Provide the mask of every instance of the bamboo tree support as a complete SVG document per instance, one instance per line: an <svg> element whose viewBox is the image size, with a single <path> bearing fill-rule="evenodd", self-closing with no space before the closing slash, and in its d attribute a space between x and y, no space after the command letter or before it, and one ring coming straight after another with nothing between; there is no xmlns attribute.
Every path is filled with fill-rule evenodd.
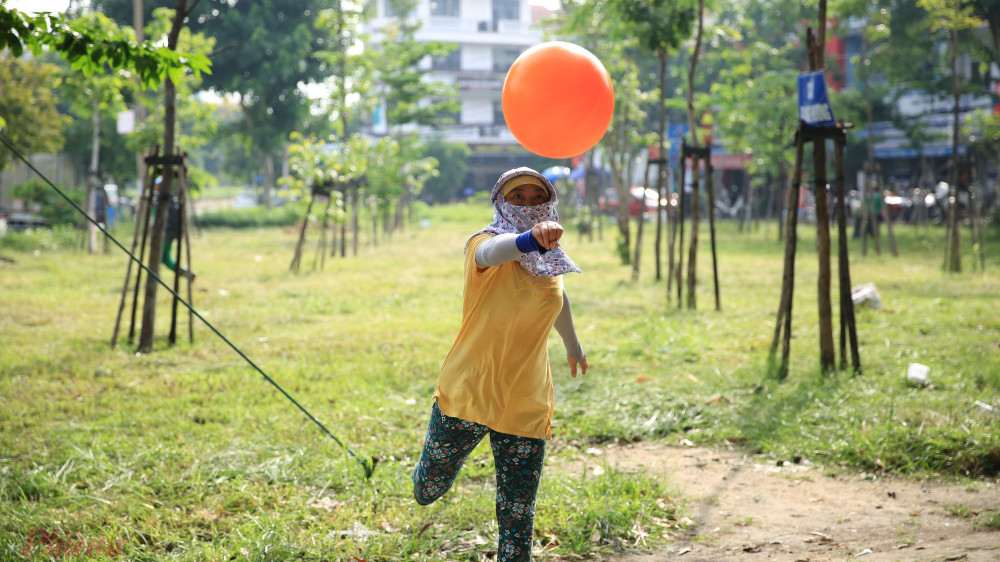
<svg viewBox="0 0 1000 562"><path fill-rule="evenodd" d="M851 363L855 374L860 374L861 370L858 347L853 301L851 297L851 285L846 218L846 206L844 200L844 148L846 140L845 128L851 127L844 124L834 127L815 127L800 123L795 139L796 152L795 169L787 206L785 260L781 295L770 355L773 362L780 337L782 344L782 355L777 374L779 381L787 378L790 347L792 307L794 288L794 274L797 239L797 222L799 198L802 176L802 161L805 142L820 143L832 138L835 146L835 163L837 178L838 259L841 333L841 369L846 368L846 349L848 340L850 345Z"/></svg>
<svg viewBox="0 0 1000 562"><path fill-rule="evenodd" d="M847 341L849 339L851 363L854 375L862 374L858 348L857 334L849 262L849 248L846 217L844 158L846 134L842 126L833 137L835 150L835 159L838 237L838 260L840 311L840 370L846 370L847 354Z"/></svg>
<svg viewBox="0 0 1000 562"><path fill-rule="evenodd" d="M188 209L189 189L186 162L187 154L159 155L159 147L155 147L144 159L147 166L147 175L136 216L136 222L131 251L134 255L138 243L140 262L145 262L147 246L152 239L151 221L157 187L156 179L169 174L179 180L178 198L178 211L175 235L176 247L173 289L175 295L180 295L180 278L185 270L190 271L191 261ZM140 289L142 282L142 268L137 267L136 281L133 287L128 344L134 344ZM116 346L126 299L129 290L133 260L129 259L111 343L112 349ZM172 304L171 324L169 342L176 344L178 297L174 296ZM187 295L189 304L193 304L192 278L188 277ZM189 310L189 341L193 342L193 314ZM151 258L165 254L162 248L149 248ZM163 202L158 196L156 205L165 204L169 207L172 203L169 197Z"/></svg>
<svg viewBox="0 0 1000 562"><path fill-rule="evenodd" d="M887 240L891 254L895 257L899 257L899 252L894 233L892 217L886 204L884 191L882 188L882 181L881 166L876 164L878 172L879 182L880 188L877 196L881 198L882 202L882 215L886 223L887 235Z"/></svg>
<svg viewBox="0 0 1000 562"><path fill-rule="evenodd" d="M982 197L980 189L974 186L978 185L976 167L972 164L970 167L971 179L969 190L969 208L971 215L970 228L973 247L974 252L978 253L979 267L980 273L985 272L985 252L984 248L985 242L983 236Z"/></svg>
<svg viewBox="0 0 1000 562"><path fill-rule="evenodd" d="M645 189L648 184L650 163L647 161L643 183L643 190L640 197L638 214L636 215L637 227L632 265L632 270L631 277L632 281L638 281L640 271L641 255L641 251L643 244L643 238L645 219ZM659 249L657 245L655 249L655 258L656 263L659 268ZM624 202L619 202L619 205L631 205L631 200ZM657 230L657 238L659 235L659 230ZM656 225L659 226L659 220ZM632 197L630 192L629 197Z"/></svg>
<svg viewBox="0 0 1000 562"><path fill-rule="evenodd" d="M774 334L770 351L772 365L780 339L782 353L777 375L778 380L787 379L790 350L790 341L795 269L795 258L797 247L797 231L799 196L802 173L804 146L801 128L795 134L796 154L792 181L787 194L784 261L781 293Z"/></svg>
<svg viewBox="0 0 1000 562"><path fill-rule="evenodd" d="M178 199L179 205L175 236L177 246L175 258L175 265L173 289L175 295L180 295L180 280L185 269L189 272L193 270L191 263L189 228L190 224L189 215L190 194L187 171L186 160L187 154L185 153L177 167L176 173L179 180ZM171 325L168 340L171 345L176 343L177 314L179 302L178 296L172 298ZM193 314L189 308L188 319L189 342L193 343ZM193 305L191 281L191 277L187 276L187 291L188 303ZM168 223L167 228L171 228Z"/></svg>
<svg viewBox="0 0 1000 562"><path fill-rule="evenodd" d="M665 206L662 210L666 221L664 228L667 235L668 265L666 274L667 282L667 302L670 303L672 299L672 288L674 279L675 259L675 244L679 219L678 210L673 206L672 187L678 185L682 186L677 191L683 191L683 173L679 182L673 182L669 175L669 158L664 154L660 154L658 159L651 161L663 170L667 180L661 202L665 201Z"/></svg>
<svg viewBox="0 0 1000 562"><path fill-rule="evenodd" d="M358 254L360 229L359 226L359 214L360 210L359 201L361 185L360 179L354 186L351 192L350 206L351 210L352 251L352 255L356 257Z"/></svg>
<svg viewBox="0 0 1000 562"><path fill-rule="evenodd" d="M962 163L965 159L960 159L954 152L949 162L949 178L950 184L947 198L948 204L946 212L946 227L945 258L943 266L943 271L957 273L961 272L960 238L959 203L961 188L965 177L962 173Z"/></svg>
<svg viewBox="0 0 1000 562"><path fill-rule="evenodd" d="M292 272L299 272L301 264L302 252L311 215L313 206L316 201L316 197L330 188L325 184L320 185L314 185L310 192L310 199L300 228L299 235L291 263L289 269Z"/></svg>
<svg viewBox="0 0 1000 562"><path fill-rule="evenodd" d="M687 185L685 169L685 158L679 158L679 171L678 206L674 228L678 231L676 239L672 236L671 241L670 252L673 256L674 246L674 242L678 241L675 266L676 270L669 273L676 276L677 308L681 308L683 301L683 259L684 237L684 223L685 193ZM692 178L696 171L692 170ZM695 186L697 186L697 179L695 179Z"/></svg>
<svg viewBox="0 0 1000 562"><path fill-rule="evenodd" d="M130 252L134 255L138 246L140 252L138 258L140 262L144 262L151 206L151 196L157 171L152 167L145 167L146 173L138 207L135 216L135 227ZM133 260L129 259L113 332L110 345L112 349L116 347L122 315L125 307L133 264ZM141 267L136 267L136 282L133 297L133 304L130 330L128 340L130 344L134 341L135 314L136 310L135 305L143 271ZM148 158L158 154L159 147L155 146L147 157Z"/></svg>
<svg viewBox="0 0 1000 562"><path fill-rule="evenodd" d="M196 223L192 197L190 197L190 192L186 165L184 168L184 180L182 184L185 194L185 200L183 220L184 220L184 232L183 232L185 248L187 255L186 263L188 264L189 269L193 267L191 257L190 233L192 225ZM193 343L193 339L194 316L193 312L189 308L188 321L189 342ZM187 285L187 302L193 305L193 299L192 278L189 278ZM185 161L188 154L185 153Z"/></svg>
<svg viewBox="0 0 1000 562"><path fill-rule="evenodd" d="M715 202L713 168L711 162L711 147L710 145L706 147L705 166L706 164L706 192L708 199L707 206L709 210L710 238L713 272L713 281L715 304L715 311L721 311L721 305L719 281L718 269L716 225L715 218Z"/></svg>
<svg viewBox="0 0 1000 562"><path fill-rule="evenodd" d="M703 147L691 146L684 141L682 146L682 160L690 161L693 181L690 206L691 226L691 233L688 250L687 292L686 307L691 310L696 309L697 263L697 251L699 239L700 221L700 198L702 170L701 164L707 152ZM703 173L708 174L707 166ZM683 245L681 249L682 255L684 250ZM687 152L687 158L683 157Z"/></svg>
<svg viewBox="0 0 1000 562"><path fill-rule="evenodd" d="M321 270L325 267L325 263L327 240L327 232L329 228L330 215L330 211L333 201L332 192L324 194L320 192L319 197L325 197L326 201L322 216L320 235L317 248L316 255L314 259L313 270L317 270L317 266ZM334 232L334 243L335 241L335 230Z"/></svg>
<svg viewBox="0 0 1000 562"><path fill-rule="evenodd" d="M692 176L694 180L692 192L691 211L692 229L689 249L687 287L688 291L687 300L687 308L696 310L696 293L697 277L696 273L699 220L700 216L699 187L698 175L700 171L704 169L706 194L708 200L706 204L709 214L715 305L716 311L721 310L720 294L718 276L718 267L714 205L713 169L711 163L711 148L688 145L684 139L681 150L681 169L686 169L686 162L691 161ZM680 250L683 254L683 242ZM677 297L680 299L680 290Z"/></svg>
<svg viewBox="0 0 1000 562"><path fill-rule="evenodd" d="M663 191L666 186L664 181L667 159L663 157L655 159L648 159L645 168L643 186L644 190L648 185L650 166L654 161L657 163L656 185L655 190L657 194L656 227L656 233L654 246L655 268L655 275L654 279L658 282L662 278L661 255L662 255L661 248L664 228L663 219L663 207L662 202L664 199ZM642 195L642 212L645 212L645 190ZM661 156L664 151L661 145L658 149Z"/></svg>
<svg viewBox="0 0 1000 562"><path fill-rule="evenodd" d="M353 178L341 187L342 200L344 212L343 219L340 223L340 257L346 258L347 250L348 220L351 220L352 249L355 256L357 255L357 228L356 230L357 219L356 215L348 219L348 212L349 208L353 207L355 214L357 211L356 203L351 204L352 200L356 200L357 195L360 188L360 179Z"/></svg>

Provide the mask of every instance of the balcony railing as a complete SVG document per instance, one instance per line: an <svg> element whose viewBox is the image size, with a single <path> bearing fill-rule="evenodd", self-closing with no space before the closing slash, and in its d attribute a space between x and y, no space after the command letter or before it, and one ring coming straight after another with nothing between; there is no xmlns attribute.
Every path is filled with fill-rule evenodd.
<svg viewBox="0 0 1000 562"><path fill-rule="evenodd" d="M530 24L516 20L494 20L490 19L480 20L441 16L432 16L426 29L431 30L448 30L470 32L491 32L507 34L527 34L531 32Z"/></svg>

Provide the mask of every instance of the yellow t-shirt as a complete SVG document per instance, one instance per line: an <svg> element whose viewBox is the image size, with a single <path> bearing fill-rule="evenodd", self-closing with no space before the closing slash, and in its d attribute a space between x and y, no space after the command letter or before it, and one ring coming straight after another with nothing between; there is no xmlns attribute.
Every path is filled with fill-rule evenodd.
<svg viewBox="0 0 1000 562"><path fill-rule="evenodd" d="M531 438L548 438L553 408L553 387L547 348L548 336L563 304L562 276L546 278L532 276L516 261L481 269L475 262L476 249L491 235L481 234L470 239L465 252L465 279L462 323L455 341L443 364L434 395L443 414L478 423L500 432Z"/></svg>

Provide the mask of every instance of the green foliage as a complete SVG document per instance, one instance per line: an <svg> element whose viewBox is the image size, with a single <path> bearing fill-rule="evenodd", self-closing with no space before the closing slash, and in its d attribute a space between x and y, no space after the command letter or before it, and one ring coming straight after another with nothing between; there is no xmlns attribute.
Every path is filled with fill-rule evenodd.
<svg viewBox="0 0 1000 562"><path fill-rule="evenodd" d="M666 53L677 48L682 42L690 37L696 17L694 3L689 0L680 1L660 0L649 1L645 0L614 0L611 5L634 35L642 49L649 53Z"/></svg>
<svg viewBox="0 0 1000 562"><path fill-rule="evenodd" d="M32 179L25 183L14 185L10 187L9 195L13 198L24 200L25 208L33 208L36 204L40 209L38 214L44 218L48 226L79 224L82 219L76 209L53 189L41 179ZM82 187L73 187L57 186L78 206L83 207L83 202L85 191Z"/></svg>
<svg viewBox="0 0 1000 562"><path fill-rule="evenodd" d="M203 213L197 217L196 223L199 227L208 228L218 227L236 229L243 229L290 226L300 222L305 207L297 203L274 207L269 209L261 206L241 209L217 211Z"/></svg>
<svg viewBox="0 0 1000 562"><path fill-rule="evenodd" d="M4 129L3 133L19 151L26 155L35 152L56 152L63 146L62 125L69 121L58 112L56 93L59 83L58 69L51 64L30 63L5 53L0 53L0 103L0 128ZM0 151L0 169L4 168L12 156L10 151L3 147Z"/></svg>
<svg viewBox="0 0 1000 562"><path fill-rule="evenodd" d="M272 156L281 149L292 131L300 131L309 118L310 104L306 89L299 85L319 83L335 73L336 69L323 58L328 51L341 48L330 27L318 25L322 13L337 6L332 0L324 0L305 3L299 0L264 0L253 2L202 2L187 23L192 32L213 38L220 47L213 54L214 73L204 79L203 88L238 96L243 118L232 124L236 131L248 140L255 154Z"/></svg>
<svg viewBox="0 0 1000 562"><path fill-rule="evenodd" d="M38 56L46 46L58 52L65 57L72 67L87 76L103 71L106 66L116 70L127 70L136 74L144 86L151 87L165 80L167 76L178 79L186 69L197 75L209 73L211 64L205 55L178 52L149 44L135 45L129 37L116 33L108 33L100 29L67 23L61 16L45 12L32 16L0 5L0 49L9 48L16 59L26 49Z"/></svg>
<svg viewBox="0 0 1000 562"><path fill-rule="evenodd" d="M435 138L427 143L424 153L426 157L433 158L437 163L437 176L427 179L423 192L425 200L438 203L450 201L454 197L459 196L463 188L468 166L467 161L470 151L468 145L461 143L446 142Z"/></svg>

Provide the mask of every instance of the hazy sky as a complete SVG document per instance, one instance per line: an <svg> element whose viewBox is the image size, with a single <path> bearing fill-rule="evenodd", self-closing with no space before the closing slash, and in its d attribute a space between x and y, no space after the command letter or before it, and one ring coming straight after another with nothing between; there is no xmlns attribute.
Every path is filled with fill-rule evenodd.
<svg viewBox="0 0 1000 562"><path fill-rule="evenodd" d="M69 4L69 0L7 0L6 5L11 8L26 12L38 12L42 11L57 12L61 12L65 11ZM558 0L530 0L531 4L543 5L554 8L558 6Z"/></svg>
<svg viewBox="0 0 1000 562"><path fill-rule="evenodd" d="M43 11L60 13L65 11L69 4L69 0L7 0L6 5L9 8L24 12L43 12Z"/></svg>

